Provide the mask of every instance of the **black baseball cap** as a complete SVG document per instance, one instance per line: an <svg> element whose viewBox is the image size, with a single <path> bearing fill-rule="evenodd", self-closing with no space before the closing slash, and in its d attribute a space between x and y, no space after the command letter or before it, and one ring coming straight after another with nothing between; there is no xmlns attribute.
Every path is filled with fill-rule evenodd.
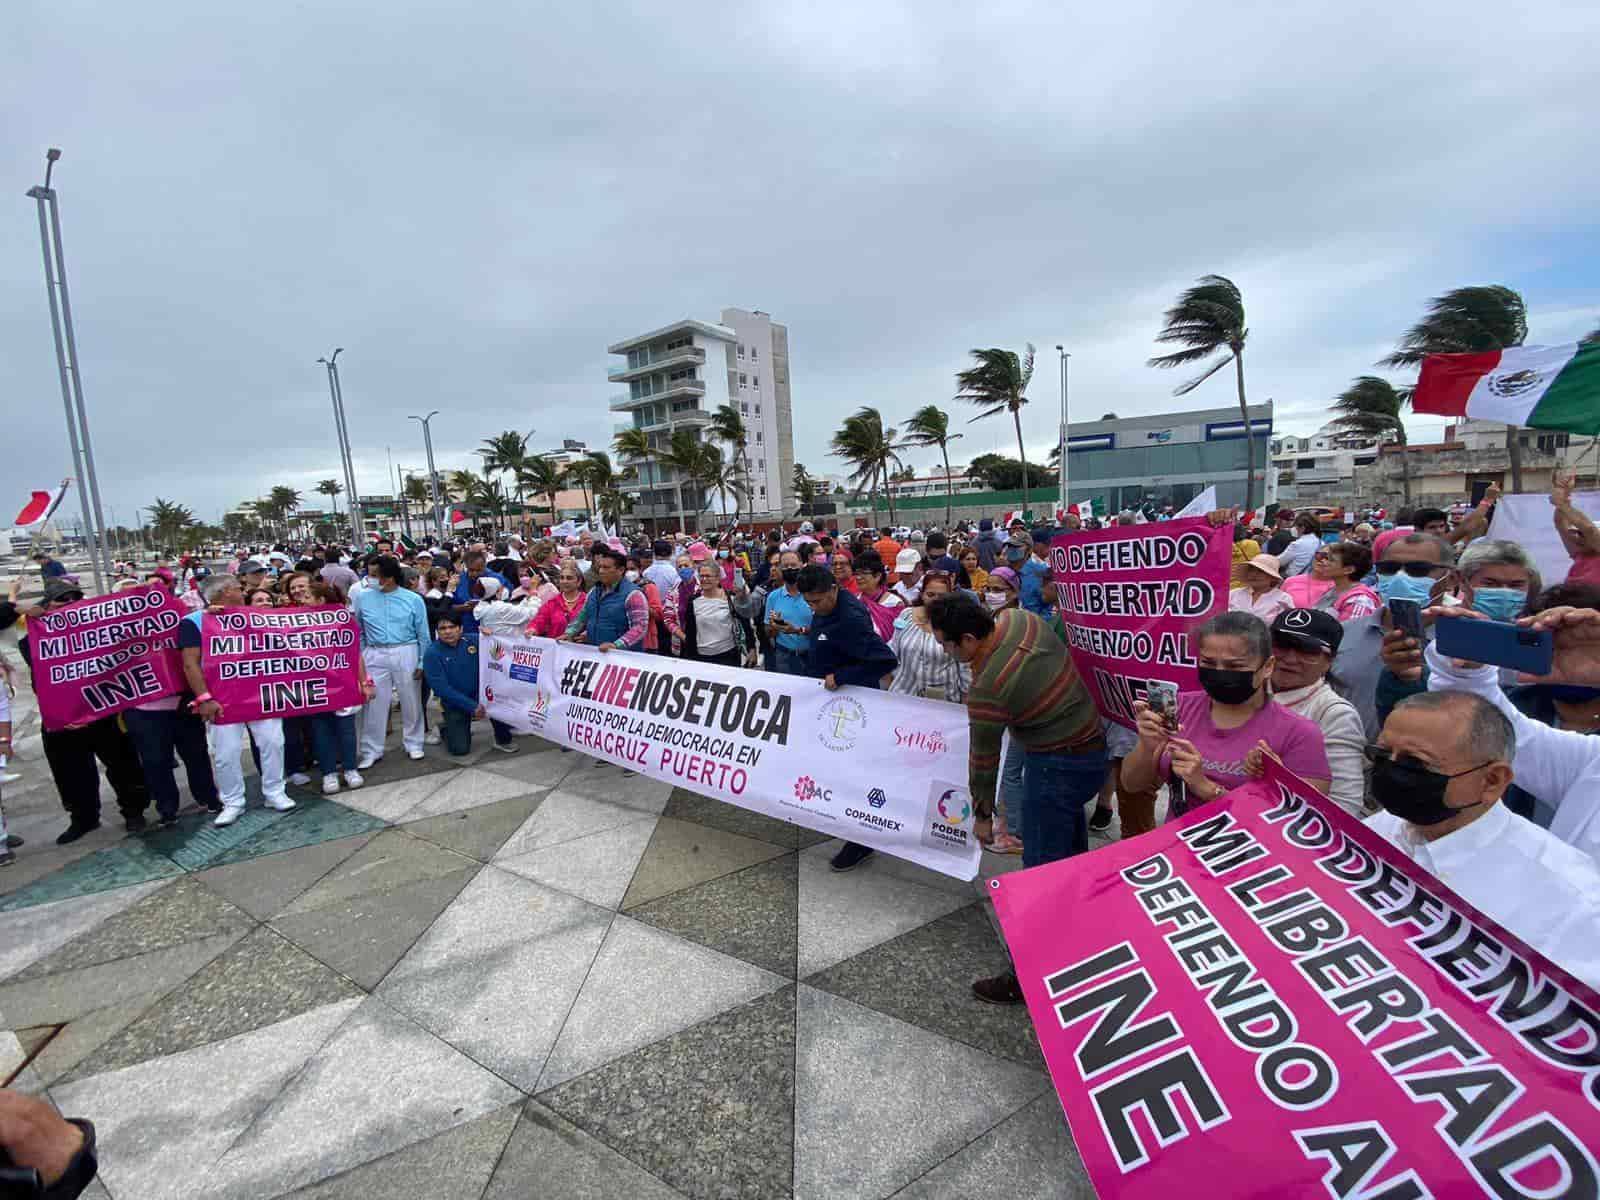
<svg viewBox="0 0 1600 1200"><path fill-rule="evenodd" d="M1269 628L1274 642L1283 641L1314 653L1336 654L1342 642L1343 632L1340 622L1330 613L1320 609L1304 608L1293 608L1280 613Z"/></svg>

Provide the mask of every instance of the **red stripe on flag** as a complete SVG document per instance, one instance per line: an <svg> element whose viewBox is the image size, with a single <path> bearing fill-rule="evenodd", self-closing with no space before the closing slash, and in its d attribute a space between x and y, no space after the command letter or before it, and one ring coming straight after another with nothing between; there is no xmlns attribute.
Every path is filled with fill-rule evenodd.
<svg viewBox="0 0 1600 1200"><path fill-rule="evenodd" d="M50 492L36 490L31 493L31 499L19 513L13 524L21 526L33 524L41 519L49 509L52 497Z"/></svg>
<svg viewBox="0 0 1600 1200"><path fill-rule="evenodd" d="M1501 358L1501 351L1426 356L1422 362L1420 376L1412 397L1413 412L1450 416L1466 416L1468 399L1478 380L1498 366Z"/></svg>

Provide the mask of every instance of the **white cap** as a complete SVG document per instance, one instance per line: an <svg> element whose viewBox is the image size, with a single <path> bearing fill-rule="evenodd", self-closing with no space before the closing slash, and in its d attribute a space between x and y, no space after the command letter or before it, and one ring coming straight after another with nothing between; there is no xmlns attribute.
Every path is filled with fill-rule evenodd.
<svg viewBox="0 0 1600 1200"><path fill-rule="evenodd" d="M921 564L922 558L921 554L913 548L904 548L897 554L894 567L896 574L906 574L912 572Z"/></svg>

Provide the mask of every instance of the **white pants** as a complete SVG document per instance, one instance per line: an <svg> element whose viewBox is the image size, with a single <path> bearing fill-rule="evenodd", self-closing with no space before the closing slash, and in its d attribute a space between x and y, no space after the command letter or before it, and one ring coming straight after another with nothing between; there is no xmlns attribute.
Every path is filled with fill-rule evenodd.
<svg viewBox="0 0 1600 1200"><path fill-rule="evenodd" d="M281 719L274 718L233 724L211 724L208 728L213 769L221 803L227 808L243 808L246 802L242 755L246 750L245 730L249 730L260 756L260 771L263 800L286 800L284 770L284 733Z"/></svg>
<svg viewBox="0 0 1600 1200"><path fill-rule="evenodd" d="M369 675L376 687L376 695L365 706L360 752L363 758L377 758L383 755L392 694L398 690L403 724L402 733L404 749L421 753L424 741L424 727L420 682L412 676L419 665L417 646L408 643L394 646L366 646L362 653Z"/></svg>

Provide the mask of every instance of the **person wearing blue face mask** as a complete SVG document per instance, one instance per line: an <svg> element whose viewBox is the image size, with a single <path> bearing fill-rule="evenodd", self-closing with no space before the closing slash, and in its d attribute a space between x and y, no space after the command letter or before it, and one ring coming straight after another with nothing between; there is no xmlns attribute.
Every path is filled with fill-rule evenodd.
<svg viewBox="0 0 1600 1200"><path fill-rule="evenodd" d="M1495 621L1509 622L1522 615L1530 595L1538 595L1540 584L1537 570L1528 552L1515 542L1485 538L1475 542L1462 553L1457 568L1463 603Z"/></svg>

